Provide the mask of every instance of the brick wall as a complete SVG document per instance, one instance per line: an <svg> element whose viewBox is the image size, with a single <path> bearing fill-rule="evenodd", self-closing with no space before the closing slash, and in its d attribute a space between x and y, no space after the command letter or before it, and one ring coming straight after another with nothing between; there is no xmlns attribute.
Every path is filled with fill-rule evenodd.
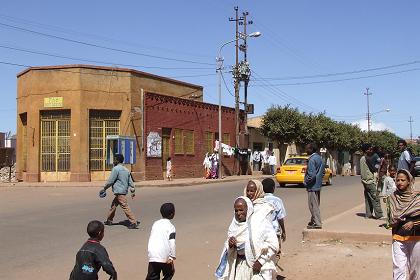
<svg viewBox="0 0 420 280"><path fill-rule="evenodd" d="M218 106L216 105L150 93L146 93L144 101L145 105L145 144L147 141L147 135L151 132L158 132L162 137L162 128L171 128L170 143L170 155L172 159L172 164L174 172L174 178L200 177L204 177L204 169L202 165L206 151L204 145L204 141L205 132L218 132ZM174 128L192 130L194 131L194 155L180 154L174 154ZM222 133L229 133L230 141L231 145L235 142L235 117L234 108L222 107ZM162 179L163 175L162 158L146 158L146 180ZM234 167L234 157L223 156L222 163L224 174L231 175Z"/></svg>

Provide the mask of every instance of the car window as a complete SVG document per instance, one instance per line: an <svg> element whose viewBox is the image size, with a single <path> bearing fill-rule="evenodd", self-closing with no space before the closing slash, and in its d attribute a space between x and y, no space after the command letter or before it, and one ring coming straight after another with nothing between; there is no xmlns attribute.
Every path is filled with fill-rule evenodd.
<svg viewBox="0 0 420 280"><path fill-rule="evenodd" d="M417 162L420 161L420 157L416 157L413 159Z"/></svg>
<svg viewBox="0 0 420 280"><path fill-rule="evenodd" d="M290 158L285 161L284 165L307 165L307 159L303 158Z"/></svg>

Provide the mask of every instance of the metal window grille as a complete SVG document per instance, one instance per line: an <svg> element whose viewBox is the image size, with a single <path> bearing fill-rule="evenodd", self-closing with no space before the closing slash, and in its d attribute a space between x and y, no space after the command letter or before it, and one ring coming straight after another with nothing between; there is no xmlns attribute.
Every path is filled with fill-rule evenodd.
<svg viewBox="0 0 420 280"><path fill-rule="evenodd" d="M93 171L112 170L112 164L106 164L106 136L111 135L119 135L120 131L120 111L90 111L89 132L90 170Z"/></svg>
<svg viewBox="0 0 420 280"><path fill-rule="evenodd" d="M174 129L174 135L175 139L174 148L174 153L177 154L183 154L184 152L183 147L182 130L180 129Z"/></svg>
<svg viewBox="0 0 420 280"><path fill-rule="evenodd" d="M194 139L194 131L190 130L183 130L184 144L184 150L186 154L193 155L195 150Z"/></svg>
<svg viewBox="0 0 420 280"><path fill-rule="evenodd" d="M213 151L213 133L211 132L205 132L205 136L204 141L205 152L211 154Z"/></svg>
<svg viewBox="0 0 420 280"><path fill-rule="evenodd" d="M41 171L52 172L58 172L56 171L64 172L70 170L70 111L66 110L61 111L49 111L41 112Z"/></svg>

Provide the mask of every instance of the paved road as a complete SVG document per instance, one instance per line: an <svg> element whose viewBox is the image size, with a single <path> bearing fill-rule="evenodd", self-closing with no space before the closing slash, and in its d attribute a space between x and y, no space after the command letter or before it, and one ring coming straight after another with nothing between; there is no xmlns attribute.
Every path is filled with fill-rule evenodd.
<svg viewBox="0 0 420 280"><path fill-rule="evenodd" d="M95 219L104 220L111 197L104 200L98 198L96 188L0 188L0 279L66 279L74 264L75 254L87 237L85 230L88 221ZM122 226L106 227L104 243L119 274L119 279L144 279L147 267L147 243L152 222L160 218L159 207L164 202L170 201L176 204L176 215L174 221L177 231L177 244L176 279L186 280L193 279L213 279L214 269L219 257L221 248L226 236L227 228L232 218L233 199L242 193L246 181L186 187L160 188L143 188L138 190L136 199L130 202L135 213L141 221L140 230L129 230ZM297 187L277 188L275 193L283 198L288 215L286 222L288 239L283 248L287 254L291 254L300 247L302 230L308 221L307 199L305 190ZM349 209L363 202L363 196L359 177L336 177L333 186L323 188L321 199L321 212L324 219ZM126 219L119 208L115 221Z"/></svg>

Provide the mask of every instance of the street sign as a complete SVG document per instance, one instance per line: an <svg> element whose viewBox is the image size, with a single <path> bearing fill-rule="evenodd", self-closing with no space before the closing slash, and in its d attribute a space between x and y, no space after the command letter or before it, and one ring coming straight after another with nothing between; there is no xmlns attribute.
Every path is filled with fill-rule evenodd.
<svg viewBox="0 0 420 280"><path fill-rule="evenodd" d="M246 113L249 114L254 114L254 104L247 104L246 107Z"/></svg>

